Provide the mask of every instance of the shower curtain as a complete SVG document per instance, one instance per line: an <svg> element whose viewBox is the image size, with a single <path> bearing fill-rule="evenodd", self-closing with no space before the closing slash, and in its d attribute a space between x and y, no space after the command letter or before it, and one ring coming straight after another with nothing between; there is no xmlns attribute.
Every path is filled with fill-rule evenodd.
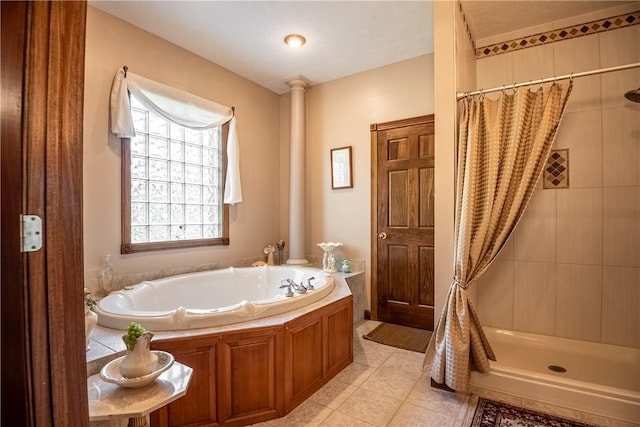
<svg viewBox="0 0 640 427"><path fill-rule="evenodd" d="M455 232L454 276L443 311L425 354L424 367L432 362L431 379L456 391L465 391L471 370L485 372L489 371L489 360L495 360L495 356L485 336L475 310L465 290L484 273L495 258L516 226L525 209L548 157L572 87L571 81L564 85L555 83L549 87L536 90L519 89L508 95L505 90L497 100L486 99L483 95L463 98L457 103L461 116L459 120Z"/></svg>

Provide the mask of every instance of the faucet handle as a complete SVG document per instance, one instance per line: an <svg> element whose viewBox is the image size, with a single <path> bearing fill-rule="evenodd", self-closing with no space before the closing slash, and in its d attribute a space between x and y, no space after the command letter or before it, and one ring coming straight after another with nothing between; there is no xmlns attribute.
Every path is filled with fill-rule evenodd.
<svg viewBox="0 0 640 427"><path fill-rule="evenodd" d="M289 279L284 279L281 281L281 285L278 287L281 289L287 288L287 292L285 294L286 297L293 297L294 295L291 288L292 287L291 283ZM287 281L286 282L288 283L282 283L283 282Z"/></svg>

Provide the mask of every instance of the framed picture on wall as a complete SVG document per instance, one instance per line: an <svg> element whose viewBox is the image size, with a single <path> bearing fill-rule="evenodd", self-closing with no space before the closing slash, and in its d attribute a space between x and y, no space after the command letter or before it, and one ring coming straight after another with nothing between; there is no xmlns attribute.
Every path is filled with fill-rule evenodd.
<svg viewBox="0 0 640 427"><path fill-rule="evenodd" d="M332 189L353 188L352 173L352 147L350 146L331 149L331 171Z"/></svg>

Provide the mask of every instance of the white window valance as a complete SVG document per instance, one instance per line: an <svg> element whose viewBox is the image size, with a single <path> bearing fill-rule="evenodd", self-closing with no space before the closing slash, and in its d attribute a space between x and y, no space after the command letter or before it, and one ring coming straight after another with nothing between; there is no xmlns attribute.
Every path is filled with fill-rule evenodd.
<svg viewBox="0 0 640 427"><path fill-rule="evenodd" d="M114 77L110 98L111 124L111 132L120 138L130 138L135 137L135 133L129 97L129 93L133 93L139 101L154 113L182 126L201 130L215 127L230 121L227 144L227 158L228 162L225 182L224 203L229 204L242 202L242 195L239 165L239 148L236 125L236 121L233 108L222 105L190 93L146 78L120 68Z"/></svg>

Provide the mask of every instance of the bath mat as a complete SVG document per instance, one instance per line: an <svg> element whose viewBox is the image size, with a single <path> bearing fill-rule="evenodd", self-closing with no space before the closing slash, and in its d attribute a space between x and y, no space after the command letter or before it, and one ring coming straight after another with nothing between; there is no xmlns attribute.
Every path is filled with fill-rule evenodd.
<svg viewBox="0 0 640 427"><path fill-rule="evenodd" d="M536 427L540 426L559 427L595 427L595 426L572 420L511 405L486 399L480 397L475 412L472 422L470 427L502 427L506 426L515 427Z"/></svg>
<svg viewBox="0 0 640 427"><path fill-rule="evenodd" d="M365 339L371 340L382 344L404 349L412 351L424 353L431 337L432 331L420 329L399 325L388 323L382 323L372 331L364 336Z"/></svg>

